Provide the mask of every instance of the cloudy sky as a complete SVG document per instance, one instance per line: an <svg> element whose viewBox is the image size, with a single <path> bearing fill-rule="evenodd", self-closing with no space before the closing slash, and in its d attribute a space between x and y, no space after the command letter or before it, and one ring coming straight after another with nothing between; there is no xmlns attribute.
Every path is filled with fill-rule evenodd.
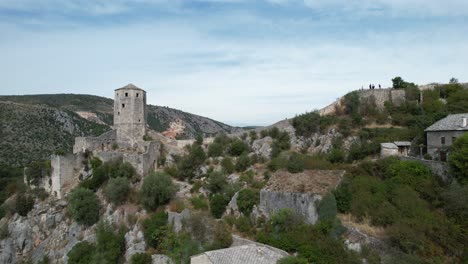
<svg viewBox="0 0 468 264"><path fill-rule="evenodd" d="M347 92L372 83L390 86L392 77L400 75L406 80L422 84L433 82L446 82L452 77L468 82L468 0L206 0L0 0L0 94L78 93L98 95L113 98L113 89L132 83L146 90L149 104L168 106L215 119L233 125L266 125L303 112L321 108Z"/></svg>

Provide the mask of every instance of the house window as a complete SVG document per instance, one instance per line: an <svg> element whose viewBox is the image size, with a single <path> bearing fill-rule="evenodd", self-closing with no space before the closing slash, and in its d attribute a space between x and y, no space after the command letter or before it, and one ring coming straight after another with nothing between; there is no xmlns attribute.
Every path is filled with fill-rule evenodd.
<svg viewBox="0 0 468 264"><path fill-rule="evenodd" d="M441 137L441 144L444 145L445 145L446 141L445 143L445 137Z"/></svg>
<svg viewBox="0 0 468 264"><path fill-rule="evenodd" d="M125 93L125 97L128 97L128 93Z"/></svg>
<svg viewBox="0 0 468 264"><path fill-rule="evenodd" d="M122 108L125 108L125 104L122 104Z"/></svg>
<svg viewBox="0 0 468 264"><path fill-rule="evenodd" d="M136 97L139 97L139 93L136 93Z"/></svg>

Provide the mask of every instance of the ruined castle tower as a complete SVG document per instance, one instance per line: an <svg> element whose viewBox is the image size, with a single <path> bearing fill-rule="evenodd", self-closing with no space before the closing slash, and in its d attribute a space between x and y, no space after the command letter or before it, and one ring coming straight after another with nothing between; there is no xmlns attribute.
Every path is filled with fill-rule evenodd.
<svg viewBox="0 0 468 264"><path fill-rule="evenodd" d="M138 141L142 141L144 136L146 133L146 123L147 119L146 110L146 92L132 84L129 84L121 88L115 90L114 111L114 129L116 130L117 142L128 143L132 146Z"/></svg>

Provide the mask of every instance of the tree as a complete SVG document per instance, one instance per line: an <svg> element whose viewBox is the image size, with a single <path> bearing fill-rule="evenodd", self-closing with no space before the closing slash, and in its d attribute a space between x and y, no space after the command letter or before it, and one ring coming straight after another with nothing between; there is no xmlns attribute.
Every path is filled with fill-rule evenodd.
<svg viewBox="0 0 468 264"><path fill-rule="evenodd" d="M99 211L100 207L98 198L94 192L88 189L78 187L73 190L69 195L68 199L69 203L68 205L68 209L73 219L77 221L80 224L91 226L99 220Z"/></svg>
<svg viewBox="0 0 468 264"><path fill-rule="evenodd" d="M117 229L105 222L101 222L97 225L96 232L96 238L97 242L96 247L96 251L92 263L100 263L122 263L123 257L125 250L125 236L126 230L122 227Z"/></svg>
<svg viewBox="0 0 468 264"><path fill-rule="evenodd" d="M392 79L393 87L394 89L398 89L405 88L405 81L400 77L398 76Z"/></svg>
<svg viewBox="0 0 468 264"><path fill-rule="evenodd" d="M221 194L215 194L210 197L210 208L212 215L216 218L221 218L226 209L226 205L227 206L229 202L229 198L225 195Z"/></svg>
<svg viewBox="0 0 468 264"><path fill-rule="evenodd" d="M453 176L462 184L468 183L468 133L464 133L464 134L456 139L452 146L452 150L449 158L450 170Z"/></svg>
<svg viewBox="0 0 468 264"><path fill-rule="evenodd" d="M16 211L19 215L23 216L27 216L27 215L32 209L34 205L34 200L32 196L26 194L20 193L19 193L16 198L15 203Z"/></svg>
<svg viewBox="0 0 468 264"><path fill-rule="evenodd" d="M254 205L258 204L260 199L260 195L258 190L246 189L244 189L239 192L237 200L237 204L240 212L244 214L245 216L249 216L252 211Z"/></svg>
<svg viewBox="0 0 468 264"><path fill-rule="evenodd" d="M305 168L305 160L303 156L300 154L295 152L290 155L287 165L287 170L291 173L296 173L303 172Z"/></svg>
<svg viewBox="0 0 468 264"><path fill-rule="evenodd" d="M213 142L215 143L210 144L208 148L208 156L211 157L219 157L223 155L224 149L223 145L219 143Z"/></svg>
<svg viewBox="0 0 468 264"><path fill-rule="evenodd" d="M144 179L143 184L140 191L140 200L144 207L150 210L155 210L160 206L166 204L172 197L176 193L176 188L173 183L171 177L167 174L163 172L156 172L149 175Z"/></svg>
<svg viewBox="0 0 468 264"><path fill-rule="evenodd" d="M458 84L459 83L457 78L452 77L449 82L449 84Z"/></svg>
<svg viewBox="0 0 468 264"><path fill-rule="evenodd" d="M116 178L111 178L108 183L104 191L104 193L109 200L113 203L117 205L121 204L126 201L128 194L130 190L128 179L124 177L120 177Z"/></svg>
<svg viewBox="0 0 468 264"><path fill-rule="evenodd" d="M235 168L234 164L231 157L227 157L222 160L221 165L225 173L230 174L234 172Z"/></svg>
<svg viewBox="0 0 468 264"><path fill-rule="evenodd" d="M95 252L95 245L85 241L86 242L81 242L77 244L71 249L67 255L68 257L68 263L71 264L87 264L91 263Z"/></svg>
<svg viewBox="0 0 468 264"><path fill-rule="evenodd" d="M231 144L230 146L229 153L233 156L239 156L248 151L248 145L239 139L235 139Z"/></svg>
<svg viewBox="0 0 468 264"><path fill-rule="evenodd" d="M221 192L225 187L228 184L226 176L223 173L214 171L215 172L213 172L209 174L207 188L212 194Z"/></svg>
<svg viewBox="0 0 468 264"><path fill-rule="evenodd" d="M238 158L236 162L235 168L237 172L242 172L246 170L251 164L251 162L249 156L245 153L238 157Z"/></svg>

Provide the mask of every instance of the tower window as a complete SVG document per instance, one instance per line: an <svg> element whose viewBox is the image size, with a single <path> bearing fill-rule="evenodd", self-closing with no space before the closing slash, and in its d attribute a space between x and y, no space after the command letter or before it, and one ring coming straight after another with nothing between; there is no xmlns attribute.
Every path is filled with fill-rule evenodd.
<svg viewBox="0 0 468 264"><path fill-rule="evenodd" d="M140 118L138 121L139 122L141 122Z"/></svg>
<svg viewBox="0 0 468 264"><path fill-rule="evenodd" d="M125 104L122 104L122 108L125 108Z"/></svg>
<svg viewBox="0 0 468 264"><path fill-rule="evenodd" d="M128 97L128 93L125 93L125 97Z"/></svg>
<svg viewBox="0 0 468 264"><path fill-rule="evenodd" d="M120 115L120 112L118 112L118 115Z"/></svg>
<svg viewBox="0 0 468 264"><path fill-rule="evenodd" d="M139 97L139 93L136 93L136 97Z"/></svg>

